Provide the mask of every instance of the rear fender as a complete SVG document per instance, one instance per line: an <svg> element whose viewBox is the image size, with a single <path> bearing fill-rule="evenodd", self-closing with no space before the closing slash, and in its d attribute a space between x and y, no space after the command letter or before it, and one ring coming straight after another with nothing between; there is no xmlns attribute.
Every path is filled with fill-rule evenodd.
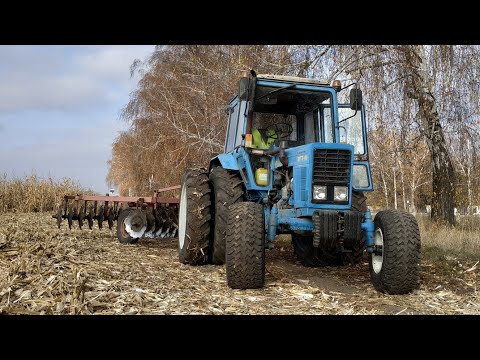
<svg viewBox="0 0 480 360"><path fill-rule="evenodd" d="M209 170L210 171L215 167L220 166L225 169L230 170L239 170L236 158L231 154L219 154L210 161L210 165Z"/></svg>

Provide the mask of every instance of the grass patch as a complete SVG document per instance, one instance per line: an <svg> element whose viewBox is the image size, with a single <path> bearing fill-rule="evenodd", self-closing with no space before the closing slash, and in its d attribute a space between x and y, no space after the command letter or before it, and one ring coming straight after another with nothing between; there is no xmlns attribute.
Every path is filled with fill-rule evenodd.
<svg viewBox="0 0 480 360"><path fill-rule="evenodd" d="M432 254L446 252L450 254L455 254L464 257L474 256L478 257L480 254L480 219L475 216L465 216L458 219L456 226L440 225L432 222L429 217L423 216L417 216L423 248L427 249L427 253Z"/></svg>

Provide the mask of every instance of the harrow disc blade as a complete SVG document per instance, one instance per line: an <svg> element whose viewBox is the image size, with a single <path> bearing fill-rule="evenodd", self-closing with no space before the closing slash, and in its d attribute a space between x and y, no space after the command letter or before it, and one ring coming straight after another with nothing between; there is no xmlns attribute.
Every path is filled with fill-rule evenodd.
<svg viewBox="0 0 480 360"><path fill-rule="evenodd" d="M124 223L126 232L133 238L141 238L145 234L147 227L147 223L146 212L141 210L134 210L129 212L131 213L125 218Z"/></svg>
<svg viewBox="0 0 480 360"><path fill-rule="evenodd" d="M178 221L178 213L176 208L169 208L168 214L169 224L171 226L177 225Z"/></svg>
<svg viewBox="0 0 480 360"><path fill-rule="evenodd" d="M92 208L90 207L88 215L87 214L86 218L88 222L89 229L92 230L93 225L94 221L93 222L94 213Z"/></svg>
<svg viewBox="0 0 480 360"><path fill-rule="evenodd" d="M78 217L79 228L82 229L83 225L83 223L85 215L85 207L82 205L79 212Z"/></svg>
<svg viewBox="0 0 480 360"><path fill-rule="evenodd" d="M155 238L155 233L152 231L147 231L149 232L145 232L143 236L143 237L152 239Z"/></svg>
<svg viewBox="0 0 480 360"><path fill-rule="evenodd" d="M107 218L109 229L112 230L113 226L113 224L115 216L113 208L110 205L108 208L108 213Z"/></svg>
<svg viewBox="0 0 480 360"><path fill-rule="evenodd" d="M99 211L97 215L97 220L99 229L102 229L103 225L104 217L104 205L100 206Z"/></svg>
<svg viewBox="0 0 480 360"><path fill-rule="evenodd" d="M73 211L72 207L69 207L68 212L68 225L70 230L71 230L73 222Z"/></svg>
<svg viewBox="0 0 480 360"><path fill-rule="evenodd" d="M60 230L60 228L62 220L62 206L59 206L58 210L57 211L57 217L56 215L57 225Z"/></svg>
<svg viewBox="0 0 480 360"><path fill-rule="evenodd" d="M146 215L147 225L146 232L149 233L153 233L153 231L155 227L155 218L153 214L149 211L145 211Z"/></svg>
<svg viewBox="0 0 480 360"><path fill-rule="evenodd" d="M119 208L115 208L113 212L113 220L116 221L117 221L120 214L121 209Z"/></svg>
<svg viewBox="0 0 480 360"><path fill-rule="evenodd" d="M160 238L164 238L167 234L169 231L168 227L167 229L166 227L163 232L162 232L160 236L162 237Z"/></svg>
<svg viewBox="0 0 480 360"><path fill-rule="evenodd" d="M163 228L162 228L158 229L158 230L154 232L155 237L160 237L161 234L163 230Z"/></svg>

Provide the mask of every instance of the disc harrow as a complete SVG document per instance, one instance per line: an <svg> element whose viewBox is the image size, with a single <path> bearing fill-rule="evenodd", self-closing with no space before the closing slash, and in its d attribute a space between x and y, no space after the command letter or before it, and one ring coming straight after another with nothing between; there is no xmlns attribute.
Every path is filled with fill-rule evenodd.
<svg viewBox="0 0 480 360"><path fill-rule="evenodd" d="M159 194L163 192L178 190L181 186L174 186L155 191L152 197L123 197L104 195L106 196L95 196L79 194L75 195L66 195L57 211L53 216L59 229L63 220L67 220L70 230L76 222L81 230L86 223L91 231L96 221L99 230L103 228L105 222L111 231L117 222L117 233L120 227L132 239L166 237L176 237L178 230L178 219L179 199L175 197L160 197ZM122 216L123 224L119 224L120 215L127 210L129 215Z"/></svg>

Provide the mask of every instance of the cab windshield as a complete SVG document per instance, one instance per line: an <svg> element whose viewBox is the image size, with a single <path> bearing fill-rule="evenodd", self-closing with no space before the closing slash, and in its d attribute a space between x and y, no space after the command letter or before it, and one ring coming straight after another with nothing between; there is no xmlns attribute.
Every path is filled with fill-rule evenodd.
<svg viewBox="0 0 480 360"><path fill-rule="evenodd" d="M254 104L252 124L252 132L254 147L256 139L262 148L277 145L283 140L288 141L288 146L293 147L315 142L334 142L334 129L331 102L332 104L331 93L324 91L299 90L292 88L288 88L272 93L276 88L263 86L256 89L256 100Z"/></svg>

